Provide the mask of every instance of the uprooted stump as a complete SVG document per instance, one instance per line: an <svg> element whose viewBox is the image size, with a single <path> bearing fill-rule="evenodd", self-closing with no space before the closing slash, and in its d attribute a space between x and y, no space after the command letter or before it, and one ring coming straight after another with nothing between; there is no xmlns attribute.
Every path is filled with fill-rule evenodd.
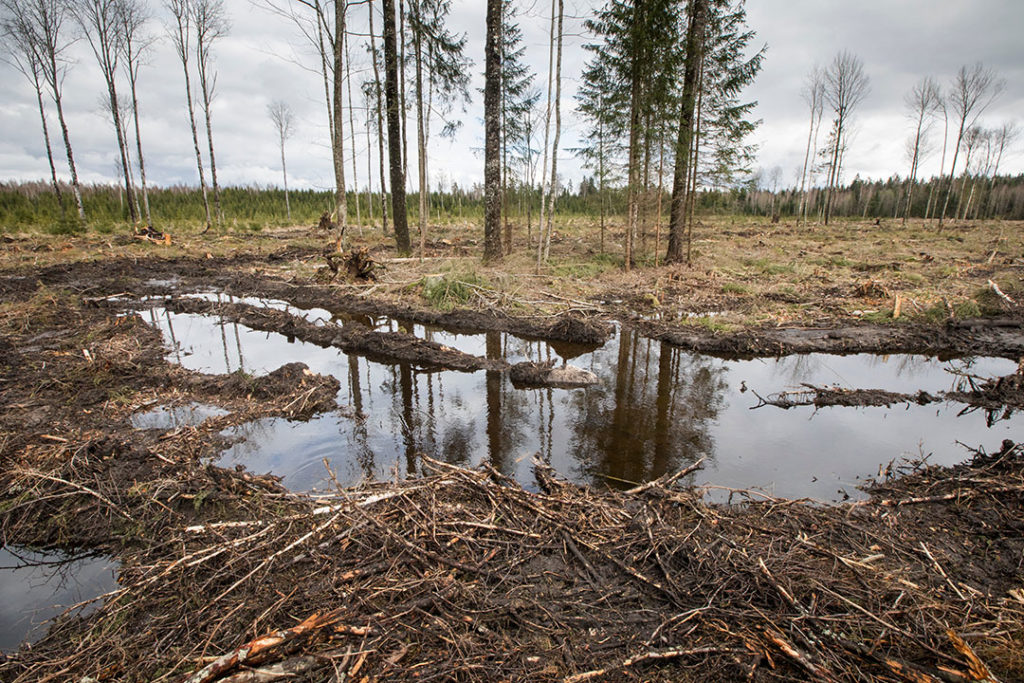
<svg viewBox="0 0 1024 683"><path fill-rule="evenodd" d="M347 281L376 281L378 264L371 256L368 249L364 247L347 253L339 252L324 253L324 257L328 266L319 270L316 275L317 280L329 282L333 281L342 273Z"/></svg>
<svg viewBox="0 0 1024 683"><path fill-rule="evenodd" d="M599 383L598 377L592 372L569 365L555 367L555 361L539 362L522 362L511 367L510 378L513 385L518 388L542 387L565 388L577 388L595 385Z"/></svg>
<svg viewBox="0 0 1024 683"><path fill-rule="evenodd" d="M144 227L135 229L135 238L141 240L157 244L171 245L171 237L170 233L166 233L155 229L151 226Z"/></svg>
<svg viewBox="0 0 1024 683"><path fill-rule="evenodd" d="M338 224L333 220L331 212L326 211L321 214L317 227L318 230L329 232L338 228Z"/></svg>

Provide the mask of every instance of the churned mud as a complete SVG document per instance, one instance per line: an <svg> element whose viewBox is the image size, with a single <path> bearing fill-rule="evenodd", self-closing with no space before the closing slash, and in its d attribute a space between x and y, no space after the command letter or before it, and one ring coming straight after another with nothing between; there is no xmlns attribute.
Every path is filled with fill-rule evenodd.
<svg viewBox="0 0 1024 683"><path fill-rule="evenodd" d="M0 526L5 546L100 553L117 565L117 586L105 586L90 607L58 617L46 633L0 661L0 680L451 680L1014 680L1024 679L1024 571L1024 453L1014 439L998 439L956 467L893 464L859 500L828 506L745 492L742 505L715 504L691 484L704 460L613 487L569 481L538 459L527 485L486 459L471 468L410 451L417 468L396 481L367 482L315 496L283 487L279 476L212 464L231 443L230 429L272 418L302 420L337 414L358 425L379 417L344 403L339 380L288 357L269 373L200 374L170 360L159 330L145 321L147 307L204 315L368 358L427 371L482 372L495 397L512 364L499 354L467 352L402 331L380 331L355 319L374 315L471 332L503 332L549 341L577 359L616 333L613 321L600 316L517 317L503 311L442 313L381 302L306 281L286 281L259 273L267 263L309 254L293 251L222 259L108 260L0 273ZM652 352L633 337L619 348L622 381L599 396L619 398L610 424L678 425L700 414L674 414L671 389L683 383L699 398L715 374L705 366L676 382L674 347L750 356L816 351L964 354L1018 359L1024 347L1020 326L1007 320L955 325L762 330L728 335L646 321L630 331L666 343L654 364L667 380L658 384L649 414L627 409L642 399L627 380L646 366L630 361ZM1020 373L980 378L969 374L940 400L1004 414L1024 407ZM796 404L871 406L939 400L938 390L849 392L816 385L788 397ZM328 326L268 306L185 296L203 289L327 310L340 318ZM199 404L217 407L200 418L139 430L132 415ZM592 424L594 449L628 443L628 431L604 430L603 418ZM400 415L403 424L419 419L411 408Z"/></svg>

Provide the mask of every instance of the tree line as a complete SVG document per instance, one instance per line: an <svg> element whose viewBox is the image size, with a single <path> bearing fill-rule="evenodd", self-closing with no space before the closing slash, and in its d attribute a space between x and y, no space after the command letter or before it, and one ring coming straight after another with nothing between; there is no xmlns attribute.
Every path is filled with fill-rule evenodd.
<svg viewBox="0 0 1024 683"><path fill-rule="evenodd" d="M633 263L633 236L663 213L670 213L666 257L681 261L698 189L710 174L719 179L743 173L754 151L742 141L757 123L747 120L753 104L740 102L739 94L759 71L764 51L742 56L754 34L746 28L743 0L611 0L585 24L595 40L577 107L591 125L585 149L574 150L595 167L601 188L610 188L619 172L626 180L630 223L625 246L627 267ZM385 234L392 231L400 253L412 251L407 193L413 137L418 180L415 211L420 249L424 249L431 198L428 146L431 134L452 135L471 98L469 83L473 60L465 53L466 39L448 28L451 0L254 0L298 28L316 60L310 66L321 75L334 171L333 218L343 231L349 220L350 187L358 187L357 139L366 131L368 197L354 195L356 219L377 214ZM106 107L117 140L120 176L129 221L153 223L138 99L143 66L157 40L169 40L180 63L185 109L191 134L206 230L224 220L223 189L218 180L212 104L218 77L213 52L230 27L223 0L164 0L158 13L146 0L0 0L5 56L21 70L35 88L54 195L63 212L65 200L48 127L51 105L59 122L77 218L84 225L86 210L63 106L63 84L72 66L68 52L75 41L86 40L103 77ZM548 258L556 203L565 194L557 168L562 128L562 56L565 33L563 0L551 0L547 88L541 89L527 65L516 0L488 0L484 100L485 138L485 259L496 260L513 250L517 235L509 214L526 212L526 243L537 247L538 265ZM280 147L286 213L290 213L285 144L295 131L295 119L287 102L275 100L267 110ZM359 47L369 63L361 83L352 74ZM671 200L652 207L657 188L672 187ZM364 13L369 31L348 29L357 13ZM380 160L376 191L371 173L373 147Z"/></svg>
<svg viewBox="0 0 1024 683"><path fill-rule="evenodd" d="M305 192L299 215L309 210L308 198L316 195L343 233L353 217L357 225L377 221L402 254L425 250L429 217L435 213L472 213L478 202L485 222L484 258L494 262L518 248L535 249L538 269L549 257L554 213L583 207L600 217L600 251L604 252L610 217L624 216L623 259L627 269L634 267L636 250L653 238L655 254L666 262L689 262L696 211L729 205L743 212L786 213L827 223L834 215L879 215L963 218L1013 214L1016 184L997 180L1001 160L1018 135L1014 125L985 129L979 119L1003 89L1003 82L982 65L964 66L945 89L925 78L906 97L914 133L907 144L908 175L892 188L886 183L842 183L858 110L871 90L861 59L846 51L808 75L804 95L810 115L804 159L796 189L780 191L781 172L751 174L756 150L747 140L758 124L742 91L756 79L766 55L746 21L745 0L609 0L585 20L587 61L575 102L585 130L577 153L591 174L574 194L563 186L558 170L562 128L564 0L551 0L546 84L526 64L518 0L487 0L484 103L484 182L480 194L430 185L430 136L452 136L471 102L470 75L476 66L466 51L466 37L450 30L451 0L252 0L299 30L323 87L324 116L329 133L334 182L331 198ZM141 71L157 40L169 40L178 59L206 231L225 220L224 190L218 181L212 110L218 76L213 52L231 28L223 0L163 0L159 13L145 0L0 0L5 55L34 86L50 170L52 191L61 212L70 193L80 223L87 217L63 106L63 84L71 65L67 51L78 39L88 43L103 78L105 107L117 137L121 204L131 222L152 224L151 186L147 183L138 98ZM280 150L285 214L292 217L285 148L297 125L288 102L274 99L266 111ZM51 104L57 117L71 182L60 183L48 125ZM937 179L919 181L920 163L937 150L931 133L942 121L942 161ZM359 148L366 149L365 192L359 189ZM373 154L378 157L378 177L373 177Z"/></svg>

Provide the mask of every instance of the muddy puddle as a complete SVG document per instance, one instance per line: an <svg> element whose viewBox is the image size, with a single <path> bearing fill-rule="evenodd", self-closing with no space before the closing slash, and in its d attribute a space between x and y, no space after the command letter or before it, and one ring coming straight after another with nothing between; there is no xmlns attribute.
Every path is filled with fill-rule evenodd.
<svg viewBox="0 0 1024 683"><path fill-rule="evenodd" d="M364 325L380 331L404 331L466 353L516 363L524 360L566 362L597 374L601 384L585 389L516 389L503 371L425 372L409 363L381 363L204 315L174 313L158 307L142 312L163 333L174 361L199 372L264 374L292 361L305 362L313 372L336 376L342 385L337 402L351 410L324 414L304 423L275 418L242 425L224 433L236 443L222 454L218 464L282 476L284 485L296 491L323 491L333 486L324 461L341 485L416 473L418 452L468 467L484 460L532 488L531 456L537 452L565 477L582 484L623 486L646 481L705 458L705 466L691 481L724 488L708 488L710 499L728 500L729 489L758 489L770 495L834 501L864 497L857 487L906 461L927 457L928 463L950 465L969 457L968 447L990 446L1024 434L1024 419L1018 413L988 424L985 413L954 402L886 407L758 408L759 398L808 384L909 393L955 390L961 371L988 378L1014 372L1016 364L996 358L944 361L919 355L795 355L778 359L728 360L688 352L624 329L599 348L522 339L505 333L463 334L386 318L346 317L319 310L301 311L281 301L235 300L250 305L271 306L326 325Z"/></svg>
<svg viewBox="0 0 1024 683"><path fill-rule="evenodd" d="M135 429L146 429L169 430L184 427L198 426L209 419L230 414L227 410L214 406L198 403L189 403L182 405L163 405L137 412L128 418L130 423Z"/></svg>
<svg viewBox="0 0 1024 683"><path fill-rule="evenodd" d="M64 553L35 551L16 547L1 547L0 552L0 652L9 653L16 651L23 642L33 642L45 633L46 621L59 615L66 610L80 605L78 614L86 614L101 604L94 599L116 589L118 585L115 577L116 563L108 557L72 557Z"/></svg>

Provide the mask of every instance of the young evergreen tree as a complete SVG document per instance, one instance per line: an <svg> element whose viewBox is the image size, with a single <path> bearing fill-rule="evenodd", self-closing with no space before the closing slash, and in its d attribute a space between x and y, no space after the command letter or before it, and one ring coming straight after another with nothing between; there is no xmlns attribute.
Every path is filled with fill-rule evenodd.
<svg viewBox="0 0 1024 683"><path fill-rule="evenodd" d="M639 223L642 198L647 188L651 147L659 137L652 129L653 122L661 119L674 100L681 52L681 3L677 0L611 0L585 26L600 40L585 47L592 55L586 67L578 106L592 126L589 137L592 144L586 145L592 159L596 151L599 167L603 167L610 156L618 150L624 151L628 202L628 220L623 248L626 270L634 264L634 241Z"/></svg>
<svg viewBox="0 0 1024 683"><path fill-rule="evenodd" d="M732 185L739 175L748 172L755 148L743 142L759 123L748 119L757 102L742 102L740 96L744 88L754 81L762 66L766 47L747 57L746 52L756 33L747 28L744 0L692 0L688 5L683 90L681 95L667 262L682 262L685 258L688 263L692 258L692 232L698 186L701 181L720 187ZM701 145L706 148L702 158Z"/></svg>

